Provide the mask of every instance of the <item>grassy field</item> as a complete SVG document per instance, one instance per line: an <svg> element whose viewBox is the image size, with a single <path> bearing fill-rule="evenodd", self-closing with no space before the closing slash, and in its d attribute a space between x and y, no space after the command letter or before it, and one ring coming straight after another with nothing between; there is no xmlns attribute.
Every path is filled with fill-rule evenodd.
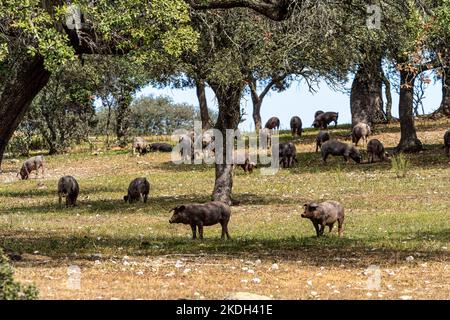
<svg viewBox="0 0 450 320"><path fill-rule="evenodd" d="M257 171L250 175L238 169L234 181L234 198L241 203L233 207L229 228L232 240L220 241L220 226L206 227L204 241L192 241L189 225L169 225L170 209L178 204L208 201L214 184L214 170L212 166L173 165L170 161L170 154L151 153L141 157L133 157L129 150L116 150L94 154L82 152L46 157L47 169L44 178L20 181L15 176L20 164L10 160L4 162L4 173L0 175L0 245L21 255L21 259L13 263L18 281L37 284L41 299L221 299L234 292L249 292L266 295L278 299L450 299L449 243L450 239L450 158L445 156L441 148L443 135L450 123L418 122L418 135L426 147L422 153L408 156L411 164L406 178L398 179L388 163L367 164L343 163L342 158L330 158L328 165L323 165L313 143L317 130L308 130L296 141L299 164L294 168L280 170L275 176L263 176ZM333 233L317 239L311 222L300 217L304 203L313 200L338 200L344 205L346 212L343 238ZM56 183L59 177L66 174L76 176L81 188L78 207L66 209L57 205ZM131 178L145 175L151 183L150 202L130 205L122 201ZM398 125L378 126L373 137L381 140L390 151L400 139ZM367 286L369 275L366 269L372 265L378 266L381 274L381 286L371 291ZM73 265L81 267L81 288L68 288L68 267ZM349 131L348 126L332 130L332 136L343 138ZM283 140L290 139L288 132L281 134Z"/></svg>

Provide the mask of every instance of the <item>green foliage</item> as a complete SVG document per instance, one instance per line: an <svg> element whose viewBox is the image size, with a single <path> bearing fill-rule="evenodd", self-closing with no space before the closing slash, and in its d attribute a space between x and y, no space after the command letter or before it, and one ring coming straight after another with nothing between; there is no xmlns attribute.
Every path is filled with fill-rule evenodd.
<svg viewBox="0 0 450 320"><path fill-rule="evenodd" d="M57 153L64 152L72 144L87 140L90 131L95 125L95 111L93 103L93 94L96 84L93 74L94 70L82 67L77 63L71 63L59 72L53 74L48 84L34 100L19 130L28 136L38 135L43 138L50 153Z"/></svg>
<svg viewBox="0 0 450 320"><path fill-rule="evenodd" d="M0 248L0 300L33 300L38 298L38 292L35 286L25 286L17 282L13 278L13 271L10 265L9 265L7 257L4 255L2 250Z"/></svg>
<svg viewBox="0 0 450 320"><path fill-rule="evenodd" d="M407 156L403 153L399 153L399 154L393 156L392 159L392 169L396 174L397 178L404 178L407 174L409 170L410 166L410 161Z"/></svg>
<svg viewBox="0 0 450 320"><path fill-rule="evenodd" d="M125 120L129 125L128 135L163 135L170 134L177 129L193 129L193 120L200 120L199 110L192 105L184 104L175 104L169 97L159 96L161 97L145 96L136 100L131 104L129 112ZM108 131L106 127L108 112L104 107L97 113L98 125L95 132L98 134L104 134ZM116 130L115 126L117 114L112 114L111 124L113 122L112 130ZM212 119L218 116L212 111L209 112Z"/></svg>

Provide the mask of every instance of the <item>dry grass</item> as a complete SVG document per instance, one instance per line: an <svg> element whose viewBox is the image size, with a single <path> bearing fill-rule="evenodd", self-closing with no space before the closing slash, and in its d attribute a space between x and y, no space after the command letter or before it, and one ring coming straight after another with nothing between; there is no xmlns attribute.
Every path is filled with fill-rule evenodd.
<svg viewBox="0 0 450 320"><path fill-rule="evenodd" d="M168 225L169 209L181 203L208 201L214 180L214 169L210 166L178 166L171 164L169 154L149 154L142 157L132 157L127 150L114 150L96 155L84 152L47 157L47 171L44 178L19 181L14 177L19 164L6 160L0 180L0 231L3 247L22 254L22 260L14 263L18 280L37 283L42 299L138 299L223 299L229 292L246 291L272 296L278 299L425 299L429 298L450 299L449 253L450 231L450 158L446 157L439 145L449 123L418 123L419 137L425 145L424 153L409 156L412 164L406 178L398 179L388 163L364 164L344 164L340 158L331 158L328 165L321 165L313 143L316 131L308 130L297 142L299 164L294 168L278 172L275 176L247 175L240 171L235 175L234 195L241 205L233 207L230 227L231 241L219 241L220 231L218 226L206 228L204 242L190 240L190 228L182 225ZM303 202L331 198L343 203L346 209L346 221L343 239L332 233L316 240L311 222L300 219ZM56 179L65 174L74 175L80 183L81 193L77 208L63 209L57 206ZM149 204L128 205L121 201L130 180L137 176L148 176L152 186ZM374 137L382 140L390 151L399 139L398 125L376 128ZM365 268L375 264L381 269L381 287L377 290L367 290ZM77 264L82 270L80 291L67 289L67 267ZM331 134L341 138L349 131L348 127L339 127ZM290 139L286 132L280 138Z"/></svg>

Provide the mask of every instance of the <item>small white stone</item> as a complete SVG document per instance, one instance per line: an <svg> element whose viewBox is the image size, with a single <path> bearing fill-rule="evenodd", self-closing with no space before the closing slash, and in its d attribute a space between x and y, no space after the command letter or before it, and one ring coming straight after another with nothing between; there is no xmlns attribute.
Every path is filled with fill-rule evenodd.
<svg viewBox="0 0 450 320"><path fill-rule="evenodd" d="M406 256L406 261L409 262L410 262L414 261L414 257L412 256L408 256L407 258Z"/></svg>
<svg viewBox="0 0 450 320"><path fill-rule="evenodd" d="M257 284L261 283L261 279L257 278L253 278L252 281L253 283Z"/></svg>
<svg viewBox="0 0 450 320"><path fill-rule="evenodd" d="M279 268L278 264L276 263L274 263L271 267L272 270L278 270Z"/></svg>
<svg viewBox="0 0 450 320"><path fill-rule="evenodd" d="M312 281L311 280L307 280L307 284L310 286L312 286Z"/></svg>
<svg viewBox="0 0 450 320"><path fill-rule="evenodd" d="M172 277L175 276L175 272L170 272L171 273L168 273L164 276L168 277Z"/></svg>
<svg viewBox="0 0 450 320"><path fill-rule="evenodd" d="M184 269L183 273L186 274L192 271L190 270L192 269L187 268L185 269Z"/></svg>
<svg viewBox="0 0 450 320"><path fill-rule="evenodd" d="M403 295L403 296L398 297L402 300L411 300L412 298L412 296Z"/></svg>

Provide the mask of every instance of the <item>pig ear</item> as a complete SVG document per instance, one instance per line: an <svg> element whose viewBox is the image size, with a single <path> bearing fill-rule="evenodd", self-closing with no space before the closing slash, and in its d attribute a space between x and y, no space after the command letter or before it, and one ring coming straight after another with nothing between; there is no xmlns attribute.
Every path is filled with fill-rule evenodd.
<svg viewBox="0 0 450 320"><path fill-rule="evenodd" d="M308 206L308 204L306 203L302 206L305 208L309 207Z"/></svg>
<svg viewBox="0 0 450 320"><path fill-rule="evenodd" d="M183 205L182 205L178 207L179 212L180 211L184 211L186 207Z"/></svg>
<svg viewBox="0 0 450 320"><path fill-rule="evenodd" d="M310 203L312 204L309 204L309 209L312 210L316 210L318 208L318 204L314 203Z"/></svg>

